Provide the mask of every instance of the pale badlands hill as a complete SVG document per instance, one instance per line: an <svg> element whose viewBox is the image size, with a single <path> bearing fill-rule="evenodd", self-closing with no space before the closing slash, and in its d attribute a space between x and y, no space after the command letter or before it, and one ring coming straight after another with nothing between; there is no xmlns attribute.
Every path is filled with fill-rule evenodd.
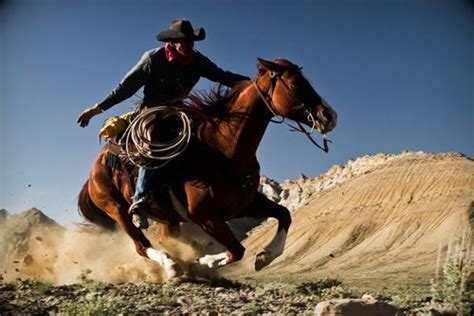
<svg viewBox="0 0 474 316"><path fill-rule="evenodd" d="M326 174L314 179L301 178L293 182L289 181L273 190L267 187L268 193L287 206L303 205L292 212L293 222L289 232L284 254L261 272L253 272L254 254L259 252L271 239L276 229L275 221L270 220L262 227L256 228L243 243L247 250L245 258L239 263L224 270L226 276L243 278L247 277L285 281L302 281L328 277L338 278L353 284L391 285L402 284L425 284L438 273L447 255L455 252L456 246L461 244L466 251L463 255L472 256L472 231L474 224L474 161L460 154L453 153L443 154L411 153L407 152L400 155L389 155L381 154L371 157L367 156L348 163L345 167L335 166ZM300 192L295 195L291 199L291 192Z"/></svg>

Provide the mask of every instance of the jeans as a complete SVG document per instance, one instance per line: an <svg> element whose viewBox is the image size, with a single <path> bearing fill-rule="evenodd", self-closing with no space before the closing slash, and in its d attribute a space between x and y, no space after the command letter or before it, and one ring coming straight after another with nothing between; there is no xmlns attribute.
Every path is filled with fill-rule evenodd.
<svg viewBox="0 0 474 316"><path fill-rule="evenodd" d="M148 169L141 167L140 166L138 176L135 193L133 197L133 201L135 202L144 197L148 194L152 186L153 180L155 177L157 173L157 169Z"/></svg>

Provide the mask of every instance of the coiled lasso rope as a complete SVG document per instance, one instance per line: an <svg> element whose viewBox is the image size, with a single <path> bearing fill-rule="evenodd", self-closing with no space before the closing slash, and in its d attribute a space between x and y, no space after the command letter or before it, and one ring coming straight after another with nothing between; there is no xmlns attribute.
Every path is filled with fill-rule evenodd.
<svg viewBox="0 0 474 316"><path fill-rule="evenodd" d="M142 167L149 169L157 169L162 167L169 163L172 159L184 152L189 144L191 136L191 121L185 112L180 111L166 116L168 117L176 117L181 121L182 127L177 136L172 139L162 142L155 142L151 140L147 128L153 120L159 121L166 113L169 107L163 106L158 106L142 111L132 122L128 127L125 133L125 147L126 153L129 159L135 166Z"/></svg>

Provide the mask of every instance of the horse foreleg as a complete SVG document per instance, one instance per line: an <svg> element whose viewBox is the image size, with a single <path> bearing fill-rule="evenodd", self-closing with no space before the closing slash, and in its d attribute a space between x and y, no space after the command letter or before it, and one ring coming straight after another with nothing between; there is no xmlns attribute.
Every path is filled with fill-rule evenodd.
<svg viewBox="0 0 474 316"><path fill-rule="evenodd" d="M179 265L165 252L153 248L151 244L142 231L135 226L132 222L129 215L127 209L122 209L120 213L121 214L116 220L117 222L123 229L133 240L135 244L138 253L143 256L151 260L156 262L165 269L166 274L169 279L179 276L183 274L183 272Z"/></svg>
<svg viewBox="0 0 474 316"><path fill-rule="evenodd" d="M262 194L258 193L252 205L248 209L246 216L258 218L263 217L267 218L272 217L278 219L278 226L277 233L268 245L256 256L255 265L255 270L258 271L270 264L275 259L283 253L285 245L288 230L291 224L291 216L288 209L270 200Z"/></svg>
<svg viewBox="0 0 474 316"><path fill-rule="evenodd" d="M201 224L201 227L212 237L227 248L228 251L213 255L206 255L198 259L199 264L206 265L210 268L215 268L223 266L239 260L244 256L245 249L236 238L225 221L212 219L214 220L208 220Z"/></svg>
<svg viewBox="0 0 474 316"><path fill-rule="evenodd" d="M168 278L176 277L183 274L183 273L179 265L172 260L167 253L158 250L153 247L142 231L133 225L130 215L128 213L128 206L125 202L120 203L114 198L109 185L101 190L97 190L99 182L92 181L88 184L91 186L95 186L96 190L91 190L88 192L92 192L91 197L95 205L108 214L130 237L133 241L135 245L137 253L143 257L151 259L161 265L165 270Z"/></svg>
<svg viewBox="0 0 474 316"><path fill-rule="evenodd" d="M137 252L142 256L156 262L163 267L169 279L183 274L183 272L179 265L165 252L153 248L150 242L146 237L141 230L136 227L132 222L128 213L128 209L124 207L119 207L113 218L119 225L132 239L135 245Z"/></svg>

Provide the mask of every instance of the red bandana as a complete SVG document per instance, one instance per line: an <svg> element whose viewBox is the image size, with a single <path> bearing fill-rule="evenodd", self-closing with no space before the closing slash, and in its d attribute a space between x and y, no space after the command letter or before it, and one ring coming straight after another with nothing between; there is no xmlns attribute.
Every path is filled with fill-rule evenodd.
<svg viewBox="0 0 474 316"><path fill-rule="evenodd" d="M195 59L195 55L194 53L188 56L184 56L179 53L170 43L166 43L165 48L164 46L166 57L168 61L168 62L173 63L180 65L187 65L191 64L194 60Z"/></svg>

